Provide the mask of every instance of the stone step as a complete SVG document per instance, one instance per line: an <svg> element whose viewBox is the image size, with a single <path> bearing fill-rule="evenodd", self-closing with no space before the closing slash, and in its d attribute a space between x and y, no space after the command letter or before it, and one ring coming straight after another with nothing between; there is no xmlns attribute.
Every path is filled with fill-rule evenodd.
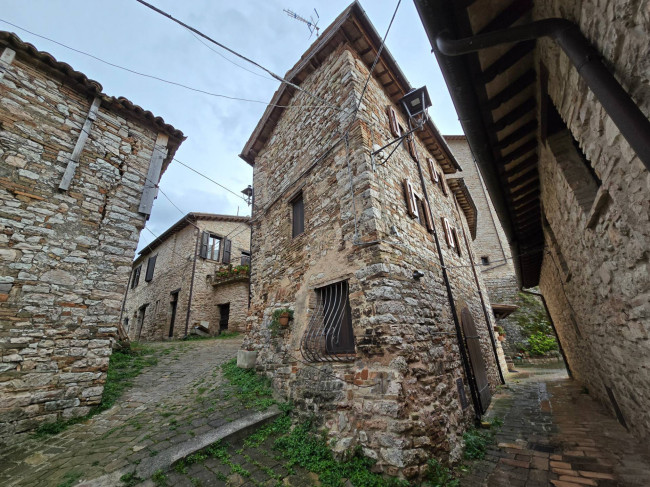
<svg viewBox="0 0 650 487"><path fill-rule="evenodd" d="M141 479L147 479L158 470L166 470L176 462L197 452L220 440L228 438L234 439L246 436L261 426L273 420L282 414L277 407L274 406L265 411L257 412L233 421L213 430L197 436L159 452L156 456L143 459L135 469L131 466L111 473L95 479L83 480L76 487L114 487L121 484L120 479L124 474L133 473Z"/></svg>

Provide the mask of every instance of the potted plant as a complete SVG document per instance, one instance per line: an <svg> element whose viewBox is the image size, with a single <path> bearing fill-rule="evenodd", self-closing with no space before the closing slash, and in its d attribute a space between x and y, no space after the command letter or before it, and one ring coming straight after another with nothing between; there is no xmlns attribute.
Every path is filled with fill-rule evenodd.
<svg viewBox="0 0 650 487"><path fill-rule="evenodd" d="M280 308L282 309L275 310L273 314L272 324L277 324L281 327L287 327L291 319L293 319L293 310L286 308Z"/></svg>
<svg viewBox="0 0 650 487"><path fill-rule="evenodd" d="M494 329L498 334L498 340L500 341L504 341L506 336L506 334L504 328L500 326L496 326Z"/></svg>

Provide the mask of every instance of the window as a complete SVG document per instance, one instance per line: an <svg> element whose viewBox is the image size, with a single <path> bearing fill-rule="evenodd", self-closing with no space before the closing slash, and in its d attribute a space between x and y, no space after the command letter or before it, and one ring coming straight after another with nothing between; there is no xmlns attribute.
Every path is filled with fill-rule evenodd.
<svg viewBox="0 0 650 487"><path fill-rule="evenodd" d="M490 264L490 260L488 256L481 256L481 264L485 266L486 266Z"/></svg>
<svg viewBox="0 0 650 487"><path fill-rule="evenodd" d="M251 256L250 252L242 251L241 260L241 265L246 265L250 266L251 260Z"/></svg>
<svg viewBox="0 0 650 487"><path fill-rule="evenodd" d="M440 186L442 190L444 196L448 196L448 189L446 181L444 177L440 171L438 174L440 182Z"/></svg>
<svg viewBox="0 0 650 487"><path fill-rule="evenodd" d="M459 237L459 232L456 228L452 228L452 232L453 238L455 245L455 249L458 256L462 256L461 249L461 247Z"/></svg>
<svg viewBox="0 0 650 487"><path fill-rule="evenodd" d="M304 204L302 192L301 192L291 201L292 209L292 237L294 238L304 232Z"/></svg>
<svg viewBox="0 0 650 487"><path fill-rule="evenodd" d="M415 219L419 219L418 207L417 204L414 190L412 185L409 179L405 179L403 182L404 189L407 206L407 211L408 215Z"/></svg>
<svg viewBox="0 0 650 487"><path fill-rule="evenodd" d="M127 318L125 318L123 322L124 324L124 330L128 335L129 327L129 319Z"/></svg>
<svg viewBox="0 0 650 487"><path fill-rule="evenodd" d="M223 239L216 235L209 232L203 232L202 235L200 253L200 257L207 259L218 261L221 253L222 242L223 240L223 253L222 260L225 264L230 262L230 255L231 241L227 239Z"/></svg>
<svg viewBox="0 0 650 487"><path fill-rule="evenodd" d="M578 204L585 213L589 213L597 195L598 190L601 185L601 181L556 109L550 97L546 94L546 140L567 183L573 192Z"/></svg>
<svg viewBox="0 0 650 487"><path fill-rule="evenodd" d="M138 286L141 272L141 265L138 265L133 271L131 286L132 290Z"/></svg>
<svg viewBox="0 0 650 487"><path fill-rule="evenodd" d="M349 287L347 281L342 281L315 289L317 305L308 325L301 343L301 352L309 361L319 361L342 360L350 359L355 352L354 338L349 297Z"/></svg>
<svg viewBox="0 0 650 487"><path fill-rule="evenodd" d="M401 136L402 132L401 128L399 125L397 118L397 114L392 106L387 106L387 113L389 118L389 122L390 130L392 135L397 138Z"/></svg>
<svg viewBox="0 0 650 487"><path fill-rule="evenodd" d="M431 178L432 181L435 185L439 184L440 178L434 162L432 158L427 158L427 161Z"/></svg>
<svg viewBox="0 0 650 487"><path fill-rule="evenodd" d="M433 231L433 221L430 209L425 199L420 196L414 191L410 180L404 179L403 183L407 205L407 213L414 219L427 228L428 231Z"/></svg>
<svg viewBox="0 0 650 487"><path fill-rule="evenodd" d="M412 158L413 159L417 161L417 152L414 134L410 134L410 135L406 137L406 143L408 151Z"/></svg>
<svg viewBox="0 0 650 487"><path fill-rule="evenodd" d="M153 278L157 256L156 254L155 256L153 256L148 259L146 275L145 276L145 280L146 282L150 282Z"/></svg>
<svg viewBox="0 0 650 487"><path fill-rule="evenodd" d="M450 249L456 250L456 246L452 228L450 223L448 219L445 217L443 217L442 220L444 230L446 239L448 245Z"/></svg>

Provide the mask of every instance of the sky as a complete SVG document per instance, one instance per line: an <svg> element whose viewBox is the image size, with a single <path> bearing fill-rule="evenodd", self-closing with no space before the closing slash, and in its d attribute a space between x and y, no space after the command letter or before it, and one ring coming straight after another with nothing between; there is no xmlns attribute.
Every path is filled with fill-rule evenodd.
<svg viewBox="0 0 650 487"><path fill-rule="evenodd" d="M0 29L15 32L22 39L102 84L105 93L111 96L123 96L183 131L187 137L175 157L237 194L252 183L252 168L238 157L279 84L257 68L205 41L201 42L191 32L133 0L1 0ZM306 18L318 16L318 24L322 32L349 4L351 0L241 0L237 2L194 0L181 2L170 0L148 0L155 6L282 76L292 67L314 40L305 24L289 17L283 10L289 9ZM458 134L462 132L446 86L412 0L402 0L385 43L413 87L427 86L433 101L429 113L443 134ZM160 181L161 192L154 204L150 219L141 234L138 251L189 211L229 214L250 215L250 208L244 200L173 161ZM212 93L260 101L256 103L230 100L201 93L130 73L38 37L11 25L7 22L117 65ZM383 38L398 0L365 0L360 2L378 32Z"/></svg>

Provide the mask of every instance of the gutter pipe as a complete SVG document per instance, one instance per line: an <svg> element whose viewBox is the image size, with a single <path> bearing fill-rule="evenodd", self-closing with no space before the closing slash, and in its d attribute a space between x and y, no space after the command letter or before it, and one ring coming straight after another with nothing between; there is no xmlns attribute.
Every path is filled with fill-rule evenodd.
<svg viewBox="0 0 650 487"><path fill-rule="evenodd" d="M441 53L447 56L459 56L502 44L536 39L542 37L548 37L554 40L562 49L575 67L578 73L585 81L623 136L634 150L645 167L650 171L650 121L643 113L603 63L599 54L581 32L578 26L574 23L562 18L553 18L461 39L452 39L447 31L441 31L435 40L436 46Z"/></svg>

